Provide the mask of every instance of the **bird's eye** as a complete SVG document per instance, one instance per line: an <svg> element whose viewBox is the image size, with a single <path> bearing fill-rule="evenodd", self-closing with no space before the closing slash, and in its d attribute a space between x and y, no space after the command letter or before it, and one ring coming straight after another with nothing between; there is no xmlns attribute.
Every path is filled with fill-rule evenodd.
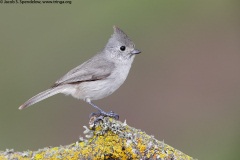
<svg viewBox="0 0 240 160"><path fill-rule="evenodd" d="M123 51L127 48L125 46L121 46L120 49L122 51Z"/></svg>

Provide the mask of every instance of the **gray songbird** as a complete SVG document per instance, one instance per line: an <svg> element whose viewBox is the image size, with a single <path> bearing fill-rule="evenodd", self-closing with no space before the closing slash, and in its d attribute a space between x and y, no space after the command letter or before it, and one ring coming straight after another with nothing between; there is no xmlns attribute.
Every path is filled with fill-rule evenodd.
<svg viewBox="0 0 240 160"><path fill-rule="evenodd" d="M120 87L126 79L128 75L132 63L134 59L135 55L141 53L139 50L135 49L135 45L129 38L122 30L115 26L114 27L114 32L103 50L79 66L69 71L68 73L58 80L55 83L51 88L40 93L31 98L19 107L20 111L21 110L58 93L62 93L67 95L71 95L77 99L81 99L85 101L98 110L102 116L109 116L113 117L118 118L118 115L113 112L105 112L99 108L99 107L92 103L92 100L96 100L101 99L110 95Z"/></svg>

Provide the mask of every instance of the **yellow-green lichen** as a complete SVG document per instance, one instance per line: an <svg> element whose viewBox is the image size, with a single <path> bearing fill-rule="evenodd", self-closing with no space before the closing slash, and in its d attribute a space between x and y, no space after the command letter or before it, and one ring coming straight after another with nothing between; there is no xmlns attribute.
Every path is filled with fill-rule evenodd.
<svg viewBox="0 0 240 160"><path fill-rule="evenodd" d="M111 118L106 117L96 123L92 120L89 128L85 127L84 135L89 139L80 138L80 141L67 146L63 146L51 148L45 148L41 150L34 152L30 151L20 152L13 152L12 150L8 150L4 152L0 152L0 160L10 159L27 160L33 159L36 160L48 160L69 159L73 160L86 159L100 160L109 159L125 160L130 159L134 160L141 159L152 159L161 160L165 159L186 160L192 160L192 158L185 154L179 151L164 143L157 140L152 136L150 136L143 132L139 130L133 128L127 125L126 122L122 123Z"/></svg>

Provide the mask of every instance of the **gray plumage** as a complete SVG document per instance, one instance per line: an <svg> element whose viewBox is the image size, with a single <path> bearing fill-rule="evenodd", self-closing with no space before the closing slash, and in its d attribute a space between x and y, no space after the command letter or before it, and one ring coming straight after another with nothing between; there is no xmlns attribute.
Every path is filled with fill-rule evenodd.
<svg viewBox="0 0 240 160"><path fill-rule="evenodd" d="M97 100L105 97L111 94L119 88L123 83L127 77L133 61L136 54L140 53L140 51L136 49L134 44L123 31L118 28L119 27L114 26L114 32L103 50L90 59L79 66L69 71L68 73L58 80L55 83L51 88L38 94L27 101L18 108L23 109L32 105L38 102L56 94L61 93L68 95L71 95L76 98L81 99L87 102L97 109L101 112L102 110L96 106L90 101Z"/></svg>

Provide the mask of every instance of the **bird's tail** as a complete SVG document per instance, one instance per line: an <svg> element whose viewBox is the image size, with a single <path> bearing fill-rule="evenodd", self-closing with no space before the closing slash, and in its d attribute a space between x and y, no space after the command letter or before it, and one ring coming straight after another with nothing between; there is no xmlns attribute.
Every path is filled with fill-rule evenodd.
<svg viewBox="0 0 240 160"><path fill-rule="evenodd" d="M62 92L63 86L59 86L57 87L51 88L40 93L31 98L19 107L19 110L21 110L30 106L49 97Z"/></svg>

